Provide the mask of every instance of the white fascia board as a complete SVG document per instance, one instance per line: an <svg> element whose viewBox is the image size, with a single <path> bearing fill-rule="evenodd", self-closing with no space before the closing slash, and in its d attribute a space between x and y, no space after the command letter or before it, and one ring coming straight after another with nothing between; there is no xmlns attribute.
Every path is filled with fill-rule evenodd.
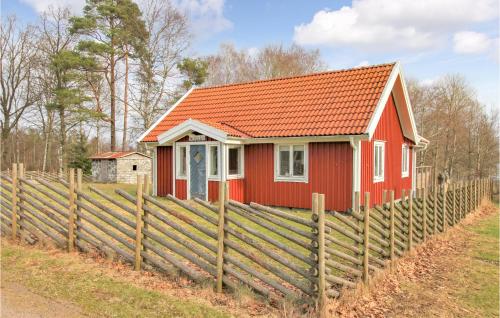
<svg viewBox="0 0 500 318"><path fill-rule="evenodd" d="M227 142L237 144L253 144L276 143L282 143L286 144L295 143L327 142L350 142L351 138L356 138L362 140L368 140L368 135L364 134L358 135L342 135L320 136L314 136L292 137L281 137L259 138L229 138Z"/></svg>
<svg viewBox="0 0 500 318"><path fill-rule="evenodd" d="M411 133L413 141L417 144L419 143L419 136L417 132L416 125L410 101L406 85L404 79L401 66L399 60L394 66L384 89L378 102L373 115L368 125L367 132L370 140L375 132L388 100L390 97L396 81L399 77L407 110L411 125Z"/></svg>
<svg viewBox="0 0 500 318"><path fill-rule="evenodd" d="M385 108L385 106L390 96L396 80L399 74L400 65L397 61L392 70L388 80L383 90L380 98L375 108L375 110L369 122L366 133L368 134L370 141L375 131Z"/></svg>
<svg viewBox="0 0 500 318"><path fill-rule="evenodd" d="M142 138L143 139L167 116L188 96L195 88L193 85L177 102L175 102L156 122L137 139L137 142L141 142Z"/></svg>
<svg viewBox="0 0 500 318"><path fill-rule="evenodd" d="M399 74L399 75L406 105L410 120L411 124L411 128L415 144L419 144L420 140L420 136L418 134L415 120L412 107L410 101L408 92L405 80L404 79L402 67L401 67L398 62Z"/></svg>
<svg viewBox="0 0 500 318"><path fill-rule="evenodd" d="M195 131L218 141L226 142L227 138L227 133L203 123L192 119L188 119L182 123L170 129L163 133L158 136L158 144L162 145L173 141L183 134L186 134L192 131Z"/></svg>

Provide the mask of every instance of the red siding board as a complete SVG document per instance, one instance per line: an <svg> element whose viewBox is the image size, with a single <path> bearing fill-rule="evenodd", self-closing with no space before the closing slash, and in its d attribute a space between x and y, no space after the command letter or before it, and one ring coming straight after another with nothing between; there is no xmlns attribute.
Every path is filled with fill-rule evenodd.
<svg viewBox="0 0 500 318"><path fill-rule="evenodd" d="M217 181L208 181L208 201L212 202L216 202L219 201L219 182Z"/></svg>
<svg viewBox="0 0 500 318"><path fill-rule="evenodd" d="M396 199L401 198L401 189L411 189L412 183L412 167L413 161L411 149L409 158L410 164L408 177L403 178L401 172L402 168L401 164L402 160L402 145L406 142L410 147L413 147L413 143L404 137L393 98L389 98L371 141L362 141L362 149L361 154L362 158L361 177L361 193L370 192L370 200L372 204L380 204L382 200L382 194L383 190L394 190ZM373 143L378 140L386 141L385 150L385 171L384 182L373 183L373 160L374 156L373 149ZM364 200L364 195L362 195L362 203Z"/></svg>
<svg viewBox="0 0 500 318"><path fill-rule="evenodd" d="M172 181L173 177L172 172L172 147L168 146L157 147L157 196L165 196L172 193Z"/></svg>
<svg viewBox="0 0 500 318"><path fill-rule="evenodd" d="M186 200L187 198L187 180L177 179L176 180L176 185L175 189L176 193L175 197L176 197L182 200Z"/></svg>
<svg viewBox="0 0 500 318"><path fill-rule="evenodd" d="M266 144L246 145L245 150L245 181L244 202L256 202L268 205L311 209L311 198L312 192L325 193L326 209L343 211L351 206L352 180L352 149L348 143L309 143L309 182L274 182L274 144Z"/></svg>

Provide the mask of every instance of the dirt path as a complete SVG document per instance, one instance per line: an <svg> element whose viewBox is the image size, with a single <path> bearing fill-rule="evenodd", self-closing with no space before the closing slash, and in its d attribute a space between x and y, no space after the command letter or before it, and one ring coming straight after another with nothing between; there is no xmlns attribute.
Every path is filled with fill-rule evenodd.
<svg viewBox="0 0 500 318"><path fill-rule="evenodd" d="M419 247L412 254L398 262L392 271L375 278L368 290L359 290L342 298L339 302L331 304L331 313L341 317L419 317L498 317L499 295L499 240L498 207L489 206L470 216L459 225Z"/></svg>
<svg viewBox="0 0 500 318"><path fill-rule="evenodd" d="M35 294L19 283L9 282L2 280L0 286L0 317L11 318L74 318L89 317L82 313L82 310L73 304L65 302L57 301Z"/></svg>

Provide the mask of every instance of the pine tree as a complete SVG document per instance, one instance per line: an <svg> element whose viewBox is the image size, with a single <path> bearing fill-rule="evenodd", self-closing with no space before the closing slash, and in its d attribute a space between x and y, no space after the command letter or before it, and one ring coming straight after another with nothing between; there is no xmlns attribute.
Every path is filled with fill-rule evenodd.
<svg viewBox="0 0 500 318"><path fill-rule="evenodd" d="M78 49L83 52L102 61L101 65L106 65L104 72L110 87L110 133L111 151L116 150L116 77L117 63L126 56L128 57L128 47L132 47L135 52L142 52L145 45L148 35L144 22L141 18L141 12L136 4L130 0L87 0L82 17L73 17L71 20L72 23L71 32L82 35L84 38L78 43Z"/></svg>
<svg viewBox="0 0 500 318"><path fill-rule="evenodd" d="M82 169L83 174L87 175L91 175L91 170L92 164L89 158L88 148L88 144L86 138L82 135L80 135L76 142L72 143L69 152L69 158L68 167L77 169L78 168Z"/></svg>

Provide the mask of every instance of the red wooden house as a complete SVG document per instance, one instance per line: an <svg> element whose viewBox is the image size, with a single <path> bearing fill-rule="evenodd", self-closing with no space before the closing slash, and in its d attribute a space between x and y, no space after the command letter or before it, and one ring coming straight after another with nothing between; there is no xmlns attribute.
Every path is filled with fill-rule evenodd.
<svg viewBox="0 0 500 318"><path fill-rule="evenodd" d="M161 196L172 194L181 199L199 198L212 201L217 201L219 180L228 180L230 198L243 202L256 202L267 205L310 209L312 192L324 193L326 197L326 209L342 211L352 206L355 191L371 192L372 203L380 203L383 189L396 191L396 198L400 197L402 189L414 188L415 155L416 149L428 142L418 135L408 95L399 63L387 64L293 77L214 87L191 89L139 138L154 150L153 180L155 194Z"/></svg>

